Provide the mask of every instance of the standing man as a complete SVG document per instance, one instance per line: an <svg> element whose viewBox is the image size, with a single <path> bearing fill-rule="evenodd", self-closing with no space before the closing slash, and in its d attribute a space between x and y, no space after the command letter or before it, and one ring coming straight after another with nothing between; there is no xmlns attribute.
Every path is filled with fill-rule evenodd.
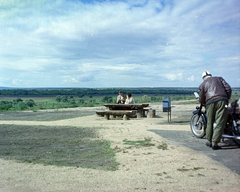
<svg viewBox="0 0 240 192"><path fill-rule="evenodd" d="M117 97L117 103L120 104L124 104L126 100L126 96L124 95L123 94L123 90L122 92L120 89L119 94Z"/></svg>
<svg viewBox="0 0 240 192"><path fill-rule="evenodd" d="M202 75L203 82L199 87L200 94L199 95L199 101L200 103L205 105L206 109L207 118L206 139L209 141L205 144L209 147L212 147L213 150L220 149L222 148L217 144L219 143L222 136L227 119L227 109L228 101L231 97L232 90L231 89L230 85L221 77L212 77L212 76L209 71L205 71ZM216 126L213 133L213 123L216 122Z"/></svg>

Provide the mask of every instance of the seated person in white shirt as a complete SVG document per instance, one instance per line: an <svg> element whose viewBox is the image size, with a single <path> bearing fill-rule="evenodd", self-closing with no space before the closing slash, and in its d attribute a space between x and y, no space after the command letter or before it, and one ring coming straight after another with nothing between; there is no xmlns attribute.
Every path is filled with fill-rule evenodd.
<svg viewBox="0 0 240 192"><path fill-rule="evenodd" d="M133 98L132 96L131 98L131 93L129 92L125 95L127 95L127 100L126 98L125 104L135 104L135 102Z"/></svg>

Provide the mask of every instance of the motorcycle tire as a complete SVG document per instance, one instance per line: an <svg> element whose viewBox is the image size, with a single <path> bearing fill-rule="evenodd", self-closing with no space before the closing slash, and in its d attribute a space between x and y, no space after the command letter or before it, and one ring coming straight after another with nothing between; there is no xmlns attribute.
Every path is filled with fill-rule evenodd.
<svg viewBox="0 0 240 192"><path fill-rule="evenodd" d="M203 138L205 135L205 127L204 123L203 118L201 115L200 118L198 114L194 114L191 118L190 123L191 130L194 136L196 136L198 138Z"/></svg>
<svg viewBox="0 0 240 192"><path fill-rule="evenodd" d="M233 136L240 136L240 124L237 124L238 132L239 133L234 133L233 131ZM240 147L240 140L234 139L233 138L233 142L236 144ZM236 119L236 122L240 122L240 120L238 119Z"/></svg>

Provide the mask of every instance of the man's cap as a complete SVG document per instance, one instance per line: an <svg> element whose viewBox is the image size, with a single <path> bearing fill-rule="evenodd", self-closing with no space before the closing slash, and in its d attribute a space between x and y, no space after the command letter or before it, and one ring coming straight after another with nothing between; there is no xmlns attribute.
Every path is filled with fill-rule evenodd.
<svg viewBox="0 0 240 192"><path fill-rule="evenodd" d="M208 76L212 76L210 72L208 71L204 71L202 74L202 79L203 79Z"/></svg>

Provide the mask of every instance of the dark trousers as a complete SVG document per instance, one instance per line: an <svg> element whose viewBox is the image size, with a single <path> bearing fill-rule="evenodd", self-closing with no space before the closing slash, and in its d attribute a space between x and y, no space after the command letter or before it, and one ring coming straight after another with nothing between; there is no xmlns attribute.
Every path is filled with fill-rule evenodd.
<svg viewBox="0 0 240 192"><path fill-rule="evenodd" d="M206 137L208 141L215 143L219 143L221 139L227 119L227 107L226 109L227 101L225 100L221 100L213 103L208 104L206 107L207 120ZM216 126L213 132L213 125L214 121L216 124Z"/></svg>

